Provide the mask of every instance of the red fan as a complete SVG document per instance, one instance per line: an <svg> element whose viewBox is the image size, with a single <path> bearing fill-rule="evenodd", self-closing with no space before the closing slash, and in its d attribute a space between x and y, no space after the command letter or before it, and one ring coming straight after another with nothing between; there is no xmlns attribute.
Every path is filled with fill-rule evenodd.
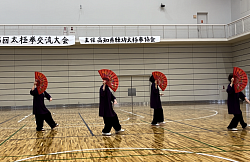
<svg viewBox="0 0 250 162"><path fill-rule="evenodd" d="M234 85L235 93L237 93L241 91L246 87L248 80L248 78L245 72L241 69L237 67L234 67L233 73L234 79L234 83L233 83Z"/></svg>
<svg viewBox="0 0 250 162"><path fill-rule="evenodd" d="M163 91L166 89L167 85L167 80L166 76L162 73L158 71L154 71L156 72L152 72L152 74L155 80L157 80L157 83L162 90Z"/></svg>
<svg viewBox="0 0 250 162"><path fill-rule="evenodd" d="M36 84L38 92L40 94L41 94L47 89L48 83L47 79L45 75L39 72L35 72L35 79L37 82L37 86Z"/></svg>
<svg viewBox="0 0 250 162"><path fill-rule="evenodd" d="M117 90L119 83L119 81L117 75L112 71L108 69L100 69L102 70L98 70L98 71L100 75L103 80L107 80L107 83L106 84L115 92Z"/></svg>

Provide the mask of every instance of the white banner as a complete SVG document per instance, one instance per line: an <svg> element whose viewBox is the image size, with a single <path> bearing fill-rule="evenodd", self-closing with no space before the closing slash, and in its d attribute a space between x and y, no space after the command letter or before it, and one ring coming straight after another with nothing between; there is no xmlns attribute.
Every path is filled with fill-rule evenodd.
<svg viewBox="0 0 250 162"><path fill-rule="evenodd" d="M75 36L51 36L29 35L16 35L12 36L0 35L0 46L65 46L74 45L75 43Z"/></svg>
<svg viewBox="0 0 250 162"><path fill-rule="evenodd" d="M123 43L127 44L132 43L153 43L160 42L160 36L129 36L131 37L125 36L127 37L79 37L80 44L123 44Z"/></svg>

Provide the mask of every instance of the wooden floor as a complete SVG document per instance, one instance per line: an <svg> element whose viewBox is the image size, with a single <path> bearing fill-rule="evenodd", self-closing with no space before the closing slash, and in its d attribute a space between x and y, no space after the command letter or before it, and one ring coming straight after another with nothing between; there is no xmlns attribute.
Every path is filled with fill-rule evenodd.
<svg viewBox="0 0 250 162"><path fill-rule="evenodd" d="M34 116L30 110L0 111L0 161L65 161L69 162L82 161L117 161L121 162L132 161L136 162L141 161L193 161L250 161L250 128L242 129L238 124L238 131L233 132L226 129L227 126L232 118L232 116L227 114L227 107L223 104L213 104L209 105L190 105L164 106L164 114L166 125L153 128L150 124L153 112L149 107L134 107L132 112L132 107L116 107L115 110L118 115L121 125L126 131L120 134L116 134L112 128L112 137L101 136L101 132L103 127L103 119L99 117L97 108L51 109L50 110L54 119L60 126L55 130L51 130L46 123L44 127L45 132L36 132L36 126ZM241 107L243 114L244 120L250 124L250 117L248 105L243 104Z"/></svg>

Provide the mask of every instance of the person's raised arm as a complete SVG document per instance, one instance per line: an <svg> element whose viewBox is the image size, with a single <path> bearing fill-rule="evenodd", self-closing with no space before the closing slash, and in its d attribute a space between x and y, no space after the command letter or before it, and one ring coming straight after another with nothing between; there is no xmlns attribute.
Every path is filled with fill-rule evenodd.
<svg viewBox="0 0 250 162"><path fill-rule="evenodd" d="M152 84L152 89L151 89L153 93L158 93L158 87L157 82L153 83Z"/></svg>
<svg viewBox="0 0 250 162"><path fill-rule="evenodd" d="M231 80L230 86L232 87L234 79L233 77Z"/></svg>
<svg viewBox="0 0 250 162"><path fill-rule="evenodd" d="M34 96L38 94L37 90L35 90L35 87L37 83L35 80L32 88L31 87L30 93L33 97Z"/></svg>
<svg viewBox="0 0 250 162"><path fill-rule="evenodd" d="M106 84L106 80L103 80L103 84L100 89L100 96L103 97L105 96L105 92Z"/></svg>
<svg viewBox="0 0 250 162"><path fill-rule="evenodd" d="M37 83L35 80L33 86L31 90L33 91L34 90Z"/></svg>
<svg viewBox="0 0 250 162"><path fill-rule="evenodd" d="M103 91L105 91L106 86L106 82L108 81L104 80L103 81Z"/></svg>
<svg viewBox="0 0 250 162"><path fill-rule="evenodd" d="M155 89L157 89L158 88L157 81L156 79L155 81Z"/></svg>
<svg viewBox="0 0 250 162"><path fill-rule="evenodd" d="M233 89L234 89L233 85L234 77L233 79L232 77L231 82L228 86L227 91L226 89L227 93L231 94L232 92L233 94Z"/></svg>

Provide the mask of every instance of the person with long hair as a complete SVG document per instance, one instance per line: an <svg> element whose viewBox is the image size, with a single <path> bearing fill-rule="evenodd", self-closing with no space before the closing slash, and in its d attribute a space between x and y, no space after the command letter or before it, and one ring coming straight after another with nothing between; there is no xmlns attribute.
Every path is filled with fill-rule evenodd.
<svg viewBox="0 0 250 162"><path fill-rule="evenodd" d="M117 104L117 102L116 98L111 92L109 88L106 84L109 80L104 78L103 80L103 84L100 88L100 93L99 112L99 116L103 117L104 123L105 124L103 129L102 131L102 135L106 136L110 136L111 134L110 132L112 127L114 128L116 133L119 133L124 131L124 129L121 129L121 124L120 126L119 120L117 115L113 109L112 103Z"/></svg>
<svg viewBox="0 0 250 162"><path fill-rule="evenodd" d="M161 103L161 101L160 96L163 95L159 93L159 89L157 83L157 82L154 78L152 74L150 78L149 79L149 80L152 84L151 85L150 102L150 107L154 109L153 121L151 123L152 126L159 126L161 124L165 124L164 119L163 111Z"/></svg>
<svg viewBox="0 0 250 162"><path fill-rule="evenodd" d="M47 98L50 102L52 101L52 97L45 91L41 94L39 94L37 88L36 89L37 81L38 80L35 80L32 89L31 87L30 93L33 97L33 114L35 115L36 121L36 126L37 124L36 130L39 131L45 131L43 128L44 119L46 121L49 126L53 129L59 126L53 119L50 112L46 107L44 103L44 98Z"/></svg>
<svg viewBox="0 0 250 162"><path fill-rule="evenodd" d="M233 81L234 83L234 78L233 74L229 74L228 78L229 84L226 91L227 91L228 95L227 103L228 109L228 114L233 114L234 116L227 128L229 129L227 130L237 131L238 129L236 128L239 122L240 122L241 125L243 129L247 127L248 126L247 123L244 122L241 109L240 108L240 103L239 99L243 100L242 101L246 100L245 101L250 104L250 102L242 92L236 93L235 94L234 86Z"/></svg>

